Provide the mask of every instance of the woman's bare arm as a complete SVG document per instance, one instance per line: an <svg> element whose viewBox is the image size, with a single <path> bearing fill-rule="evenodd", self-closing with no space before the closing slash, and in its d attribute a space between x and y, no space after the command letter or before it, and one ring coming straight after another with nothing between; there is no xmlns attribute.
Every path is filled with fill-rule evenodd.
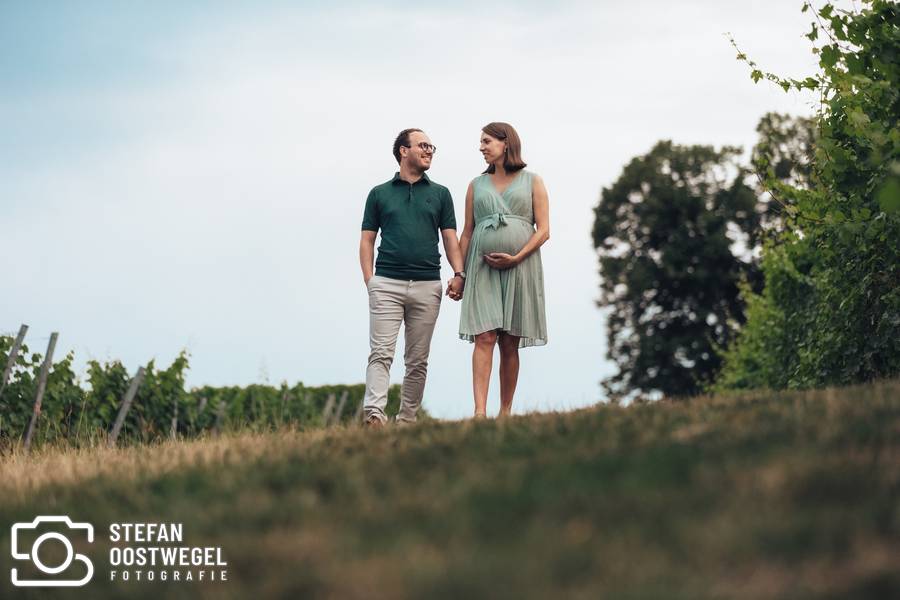
<svg viewBox="0 0 900 600"><path fill-rule="evenodd" d="M459 242L461 252L463 260L463 265L467 264L467 254L468 250L474 230L474 193L471 181L467 190L465 202L465 208L464 227Z"/></svg>

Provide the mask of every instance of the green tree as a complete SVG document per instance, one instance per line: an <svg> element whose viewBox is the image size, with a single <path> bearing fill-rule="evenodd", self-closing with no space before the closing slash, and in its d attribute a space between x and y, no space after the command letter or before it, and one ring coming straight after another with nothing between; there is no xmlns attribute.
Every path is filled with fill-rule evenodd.
<svg viewBox="0 0 900 600"><path fill-rule="evenodd" d="M778 233L785 229L785 216L789 217L789 207L782 203L779 191L785 186L807 190L812 186L812 167L815 144L816 129L814 119L770 112L762 116L757 126L758 141L752 150L751 166L756 175L755 187L765 203L765 209L761 218L761 226L767 231Z"/></svg>
<svg viewBox="0 0 900 600"><path fill-rule="evenodd" d="M853 11L838 11L830 2L817 10L806 2L803 11L813 10L814 20L808 37L819 57L820 73L800 81L764 72L740 50L737 58L749 63L754 81L766 78L786 90L813 90L820 94L821 104L816 118L817 132L810 187L780 180L772 165L767 166L765 184L786 209L785 233L766 249L763 265L765 291L756 297L747 292L751 312L747 327L729 351L719 385L728 388L757 387L801 387L849 383L900 374L900 129L897 122L900 109L900 14L897 2L867 0Z"/></svg>
<svg viewBox="0 0 900 600"><path fill-rule="evenodd" d="M599 306L608 308L608 357L617 363L619 371L602 383L610 398L657 392L675 396L694 394L713 378L721 363L720 349L729 343L744 318L738 283L749 278L756 268L749 249L758 243L761 210L756 192L744 182L749 173L739 164L740 148L725 147L720 150L707 146L679 146L666 141L658 143L647 155L632 159L614 185L604 189L594 214L593 241L598 253L602 279Z"/></svg>

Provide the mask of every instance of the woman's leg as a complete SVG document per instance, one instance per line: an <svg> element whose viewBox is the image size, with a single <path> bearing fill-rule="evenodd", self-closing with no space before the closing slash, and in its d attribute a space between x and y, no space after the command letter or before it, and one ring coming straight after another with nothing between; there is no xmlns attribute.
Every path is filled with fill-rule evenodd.
<svg viewBox="0 0 900 600"><path fill-rule="evenodd" d="M492 365L494 347L497 341L497 334L494 330L475 335L475 345L472 358L473 380L473 389L476 415L485 415L488 389Z"/></svg>
<svg viewBox="0 0 900 600"><path fill-rule="evenodd" d="M519 356L518 351L520 337L501 332L499 337L500 355L500 393L501 399L500 416L508 416L511 412L513 397L516 389L519 370Z"/></svg>

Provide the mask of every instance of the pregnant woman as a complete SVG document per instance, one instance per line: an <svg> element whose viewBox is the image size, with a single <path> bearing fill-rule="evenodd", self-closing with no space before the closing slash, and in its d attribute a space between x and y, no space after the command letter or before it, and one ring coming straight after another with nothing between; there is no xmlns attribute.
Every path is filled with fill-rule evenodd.
<svg viewBox="0 0 900 600"><path fill-rule="evenodd" d="M500 347L500 416L510 415L519 372L518 348L547 344L542 262L539 249L549 238L549 212L547 191L540 177L524 169L520 140L512 125L494 121L481 130L480 150L488 166L484 173L471 182L467 191L465 210L465 226L460 239L460 247L465 260L465 284L461 307L460 338L475 343L472 360L475 418L485 418L488 388L495 344Z"/></svg>

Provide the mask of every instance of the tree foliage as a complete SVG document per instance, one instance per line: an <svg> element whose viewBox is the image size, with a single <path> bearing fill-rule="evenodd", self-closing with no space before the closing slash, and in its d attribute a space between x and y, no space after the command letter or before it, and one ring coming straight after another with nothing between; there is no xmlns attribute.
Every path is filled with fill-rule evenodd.
<svg viewBox="0 0 900 600"><path fill-rule="evenodd" d="M765 202L765 207L760 224L766 232L779 233L785 230L785 219L790 217L789 207L783 204L780 196L770 191L773 186L790 186L794 188L807 189L811 187L812 167L815 145L816 129L814 120L806 117L799 117L771 112L761 118L756 129L758 140L752 151L751 158L751 168L755 174L754 187Z"/></svg>
<svg viewBox="0 0 900 600"><path fill-rule="evenodd" d="M766 186L784 208L785 234L766 249L764 261L765 291L759 295L746 292L750 309L749 323L729 352L719 385L728 388L757 387L800 387L857 382L900 373L900 130L897 119L900 109L900 12L897 2L866 0L858 10L838 11L831 2L818 9L808 3L803 6L815 19L807 36L819 57L820 74L799 81L764 72L740 50L737 58L749 63L754 81L764 78L787 90L815 90L822 100L816 118L817 136L809 186L780 179L776 164L762 164Z"/></svg>
<svg viewBox="0 0 900 600"><path fill-rule="evenodd" d="M604 189L595 211L593 239L599 255L601 282L600 306L610 308L608 323L608 357L617 363L619 371L602 383L611 398L657 392L676 396L696 393L715 376L722 358L717 350L730 342L744 316L738 287L742 279L752 280L755 266L748 250L759 242L761 213L757 194L745 182L747 170L738 163L740 149L728 147L719 150L706 146L680 146L667 142L660 142L646 155L632 159L614 185Z"/></svg>

